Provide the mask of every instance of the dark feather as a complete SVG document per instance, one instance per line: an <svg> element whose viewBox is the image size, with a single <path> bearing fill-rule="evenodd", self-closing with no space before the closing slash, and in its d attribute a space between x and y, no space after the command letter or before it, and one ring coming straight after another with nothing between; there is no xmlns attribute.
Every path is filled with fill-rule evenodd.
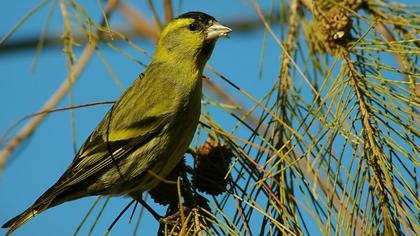
<svg viewBox="0 0 420 236"><path fill-rule="evenodd" d="M188 12L181 15L177 17L177 19L186 18L191 18L196 20L200 22L206 24L204 25L208 25L208 23L212 21L216 21L215 18L205 13L201 12L197 12L191 11L193 12Z"/></svg>

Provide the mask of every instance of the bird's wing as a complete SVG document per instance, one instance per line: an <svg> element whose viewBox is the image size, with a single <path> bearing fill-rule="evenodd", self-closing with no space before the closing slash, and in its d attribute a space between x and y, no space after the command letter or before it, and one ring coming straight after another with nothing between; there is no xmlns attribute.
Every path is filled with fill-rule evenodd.
<svg viewBox="0 0 420 236"><path fill-rule="evenodd" d="M172 99L163 99L158 97L152 92L160 88L152 88L159 85L154 82L160 77L156 74L146 78L142 73L139 77L114 106L108 112L104 118L82 146L66 172L60 179L62 182L63 186L73 185L86 179L94 174L99 173L112 165L116 168L118 163L130 153L136 150L149 141L160 134L166 125L171 122L174 114L173 109L173 103ZM171 97L171 94L166 95ZM163 109L156 109L158 107Z"/></svg>
<svg viewBox="0 0 420 236"><path fill-rule="evenodd" d="M156 89L163 85L154 83L160 76L154 75L150 78L139 78L133 84L108 112L104 118L83 145L67 170L59 180L55 186L59 189L63 189L81 182L96 174L101 175L108 169L114 168L118 168L118 164L131 153L160 134L173 118L174 114L174 103L173 99L164 99L156 95ZM171 90L166 96L172 97ZM152 163L143 163L146 165Z"/></svg>
<svg viewBox="0 0 420 236"><path fill-rule="evenodd" d="M146 76L138 78L133 84L114 105L99 124L80 149L70 166L57 182L46 192L45 196L53 197L66 191L68 188L79 187L77 184L83 181L94 181L106 172L112 168L118 168L118 164L131 153L135 151L147 142L160 135L167 125L173 120L177 110L177 103L175 99L167 99L176 97L176 91L171 89L166 90L165 93L159 92L162 87L171 88L169 84L171 80L163 78L157 71ZM145 169L153 163L145 161L143 169Z"/></svg>
<svg viewBox="0 0 420 236"><path fill-rule="evenodd" d="M119 168L119 163L131 153L159 135L168 121L169 116L163 115L159 117L149 117L147 122L142 124L148 128L142 128L138 123L136 130L146 130L148 131L135 133L135 132L128 129L121 131L114 131L117 132L126 133L128 134L120 137L126 137L124 138L109 140L106 135L98 135L94 132L80 150L73 162L63 176L60 178L59 185L63 187L73 186L89 178L90 176L101 173L105 170L113 168Z"/></svg>

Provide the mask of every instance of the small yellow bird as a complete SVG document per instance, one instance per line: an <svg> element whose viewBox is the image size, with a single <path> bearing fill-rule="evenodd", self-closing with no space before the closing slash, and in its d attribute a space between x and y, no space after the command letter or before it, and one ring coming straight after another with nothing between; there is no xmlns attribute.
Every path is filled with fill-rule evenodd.
<svg viewBox="0 0 420 236"><path fill-rule="evenodd" d="M136 195L140 192L150 190L171 172L183 157L193 137L199 121L201 107L202 81L203 69L211 54L218 38L228 35L233 30L220 24L210 15L200 12L189 12L181 15L167 24L161 33L154 57L142 76L136 80L132 85L113 106L83 145L66 171L53 186L49 189L29 208L3 225L2 228L9 228L8 235L33 217L50 208L69 201L92 195Z"/></svg>

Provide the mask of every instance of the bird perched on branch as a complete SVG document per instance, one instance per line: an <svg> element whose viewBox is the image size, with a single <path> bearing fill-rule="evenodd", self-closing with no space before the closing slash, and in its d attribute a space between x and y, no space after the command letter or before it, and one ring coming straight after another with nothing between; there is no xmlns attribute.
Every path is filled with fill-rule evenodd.
<svg viewBox="0 0 420 236"><path fill-rule="evenodd" d="M54 185L49 189L29 208L3 225L2 228L9 228L7 235L35 216L48 209L68 201L94 195L131 195L151 189L167 176L183 157L193 137L199 121L200 113L202 89L202 76L204 67L211 55L217 39L230 33L231 29L218 23L212 16L201 12L189 12L179 16L167 24L161 33L154 57L142 76L136 80L108 112L80 149L69 167Z"/></svg>

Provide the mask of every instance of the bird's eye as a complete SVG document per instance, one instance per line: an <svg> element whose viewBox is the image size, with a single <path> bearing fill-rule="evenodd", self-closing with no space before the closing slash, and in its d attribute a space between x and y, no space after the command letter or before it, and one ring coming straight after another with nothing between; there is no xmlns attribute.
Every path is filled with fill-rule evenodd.
<svg viewBox="0 0 420 236"><path fill-rule="evenodd" d="M189 25L190 32L191 31L196 31L198 27L197 24L193 23Z"/></svg>

